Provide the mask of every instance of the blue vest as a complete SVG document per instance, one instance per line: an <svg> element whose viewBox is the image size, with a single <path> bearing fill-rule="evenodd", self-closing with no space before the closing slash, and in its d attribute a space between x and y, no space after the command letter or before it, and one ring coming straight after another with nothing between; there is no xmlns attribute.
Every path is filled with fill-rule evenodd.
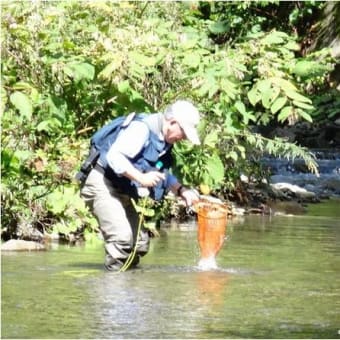
<svg viewBox="0 0 340 340"><path fill-rule="evenodd" d="M162 199L165 193L165 191L169 186L167 179L168 171L172 163L172 158L171 153L172 145L162 141L149 127L149 139L147 145L143 147L141 151L133 158L129 159L133 166L143 173L155 170L165 173L165 180L159 182L156 187L149 188L150 192L150 196L156 200ZM105 158L105 164L103 167L105 171L105 177L111 180L114 186L124 193L135 199L139 198L137 191L139 184L123 176L118 176L107 163ZM147 125L147 124L143 119L146 115L139 115L134 118L143 122ZM156 168L156 163L160 161L162 165L161 169Z"/></svg>

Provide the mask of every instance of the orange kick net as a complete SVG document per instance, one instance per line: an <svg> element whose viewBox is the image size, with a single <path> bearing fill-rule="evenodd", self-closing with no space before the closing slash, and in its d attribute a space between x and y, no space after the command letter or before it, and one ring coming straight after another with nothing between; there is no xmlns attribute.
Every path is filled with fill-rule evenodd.
<svg viewBox="0 0 340 340"><path fill-rule="evenodd" d="M227 219L228 209L226 205L219 203L215 203L207 201L201 201L195 205L198 217L198 240L201 253L201 259L206 259L210 258L215 257L223 245L226 234Z"/></svg>

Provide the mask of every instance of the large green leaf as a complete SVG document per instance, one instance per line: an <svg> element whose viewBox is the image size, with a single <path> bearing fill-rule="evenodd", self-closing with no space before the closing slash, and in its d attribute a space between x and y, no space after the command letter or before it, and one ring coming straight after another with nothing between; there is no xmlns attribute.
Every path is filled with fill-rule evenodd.
<svg viewBox="0 0 340 340"><path fill-rule="evenodd" d="M281 110L279 115L278 116L278 121L282 122L288 119L288 117L289 117L293 114L294 110L292 106L287 106L285 107Z"/></svg>
<svg viewBox="0 0 340 340"><path fill-rule="evenodd" d="M209 75L205 80L202 86L197 90L197 94L199 97L203 97L207 95L209 93L211 88L216 88L217 86L216 81L214 77Z"/></svg>
<svg viewBox="0 0 340 340"><path fill-rule="evenodd" d="M253 88L249 91L248 91L247 95L250 102L254 107L261 99L261 95L257 90L256 88Z"/></svg>
<svg viewBox="0 0 340 340"><path fill-rule="evenodd" d="M261 80L256 83L256 88L261 92L265 92L269 90L271 88L272 82L270 79L263 79L265 80Z"/></svg>
<svg viewBox="0 0 340 340"><path fill-rule="evenodd" d="M215 130L206 135L205 139L203 144L210 147L215 147L219 139L218 132Z"/></svg>
<svg viewBox="0 0 340 340"><path fill-rule="evenodd" d="M124 80L126 81L123 81L119 83L118 82L117 88L120 93L126 93L132 90L131 89L131 88L128 80Z"/></svg>
<svg viewBox="0 0 340 340"><path fill-rule="evenodd" d="M279 77L271 77L270 80L272 83L278 86L282 89L284 90L288 90L297 91L297 89L295 85L290 81Z"/></svg>
<svg viewBox="0 0 340 340"><path fill-rule="evenodd" d="M273 92L272 88L269 88L267 89L261 93L261 98L263 106L267 109L270 108L271 99L274 93Z"/></svg>
<svg viewBox="0 0 340 340"><path fill-rule="evenodd" d="M309 104L307 104L303 102L294 100L293 103L294 105L298 106L298 107L306 110L310 110L314 109L314 106L313 106Z"/></svg>
<svg viewBox="0 0 340 340"><path fill-rule="evenodd" d="M19 112L21 116L22 116L28 120L30 120L32 116L33 110L33 109L31 101L28 96L21 92L15 91L10 97L10 101Z"/></svg>
<svg viewBox="0 0 340 340"><path fill-rule="evenodd" d="M281 44L285 41L283 40L289 36L283 32L275 31L274 31L270 33L261 41L265 44L268 45L274 45Z"/></svg>
<svg viewBox="0 0 340 340"><path fill-rule="evenodd" d="M201 61L201 58L199 54L195 53L186 54L183 60L183 63L188 66L191 67L195 68L198 67Z"/></svg>
<svg viewBox="0 0 340 340"><path fill-rule="evenodd" d="M298 76L305 78L315 76L320 76L324 75L325 72L329 71L329 68L327 66L315 61L311 61L303 60L302 61L298 61L292 71L292 73L296 74Z"/></svg>
<svg viewBox="0 0 340 340"><path fill-rule="evenodd" d="M229 27L225 21L218 21L220 22L215 22L209 26L209 31L214 34L220 34L228 32L229 28Z"/></svg>
<svg viewBox="0 0 340 340"><path fill-rule="evenodd" d="M287 101L287 97L279 97L279 99L278 97L272 105L271 108L271 112L274 114L280 110L285 104Z"/></svg>
<svg viewBox="0 0 340 340"><path fill-rule="evenodd" d="M240 101L236 101L234 105L235 107L238 111L240 113L243 115L247 114L246 113L246 108L243 102Z"/></svg>
<svg viewBox="0 0 340 340"><path fill-rule="evenodd" d="M152 67L156 65L157 61L158 60L154 57L150 57L140 53L133 51L129 53L129 59L133 61L142 66L148 67Z"/></svg>
<svg viewBox="0 0 340 340"><path fill-rule="evenodd" d="M223 163L220 158L217 154L214 154L208 159L206 168L212 181L217 184L222 182L224 177L224 167Z"/></svg>
<svg viewBox="0 0 340 340"><path fill-rule="evenodd" d="M311 116L307 113L302 110L298 110L299 115L304 119L311 123L313 122L313 120Z"/></svg>
<svg viewBox="0 0 340 340"><path fill-rule="evenodd" d="M294 41L288 41L290 42L286 42L288 43L283 46L289 50L296 51L300 51L301 47L299 44Z"/></svg>
<svg viewBox="0 0 340 340"><path fill-rule="evenodd" d="M111 78L113 72L114 72L120 68L122 64L122 59L117 56L113 59L115 60L111 62L107 65L104 68L98 75L99 78L106 79L110 79L110 76Z"/></svg>
<svg viewBox="0 0 340 340"><path fill-rule="evenodd" d="M64 68L64 70L65 74L66 74L72 78L77 82L82 80L86 80L90 81L94 79L95 74L95 70L94 66L88 63L68 63Z"/></svg>
<svg viewBox="0 0 340 340"><path fill-rule="evenodd" d="M290 98L299 102L310 103L311 105L312 101L310 99L302 95L295 91L288 89L284 89L286 95Z"/></svg>
<svg viewBox="0 0 340 340"><path fill-rule="evenodd" d="M221 87L224 91L227 96L232 99L235 99L235 97L238 92L237 85L232 81L226 78L222 78L220 82Z"/></svg>

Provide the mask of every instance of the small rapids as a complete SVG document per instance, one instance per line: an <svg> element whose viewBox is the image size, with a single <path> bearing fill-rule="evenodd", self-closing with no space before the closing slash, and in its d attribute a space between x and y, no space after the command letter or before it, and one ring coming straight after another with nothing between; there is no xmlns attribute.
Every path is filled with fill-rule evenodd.
<svg viewBox="0 0 340 340"><path fill-rule="evenodd" d="M340 150L338 149L331 150L321 149L318 150L312 150L312 152L318 165L319 175L320 176L310 173L303 159L296 159L292 161L286 159L270 157L266 157L262 159L261 163L271 171L271 183L287 183L298 186L314 193L319 196L340 196Z"/></svg>

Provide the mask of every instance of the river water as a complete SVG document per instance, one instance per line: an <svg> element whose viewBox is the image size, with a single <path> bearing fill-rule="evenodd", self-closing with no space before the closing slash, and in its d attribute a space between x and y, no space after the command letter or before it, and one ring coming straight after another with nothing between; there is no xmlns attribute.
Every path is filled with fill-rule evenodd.
<svg viewBox="0 0 340 340"><path fill-rule="evenodd" d="M46 252L2 254L2 299L1 324L2 338L96 339L139 338L200 338L340 338L340 200L309 206L307 214L296 216L250 216L229 221L227 228L227 239L217 258L219 269L215 271L200 271L197 267L199 255L195 223L161 229L161 237L153 239L150 252L142 261L139 269L117 274L105 272L102 267L103 247L100 243L85 247L72 247L60 246Z"/></svg>

